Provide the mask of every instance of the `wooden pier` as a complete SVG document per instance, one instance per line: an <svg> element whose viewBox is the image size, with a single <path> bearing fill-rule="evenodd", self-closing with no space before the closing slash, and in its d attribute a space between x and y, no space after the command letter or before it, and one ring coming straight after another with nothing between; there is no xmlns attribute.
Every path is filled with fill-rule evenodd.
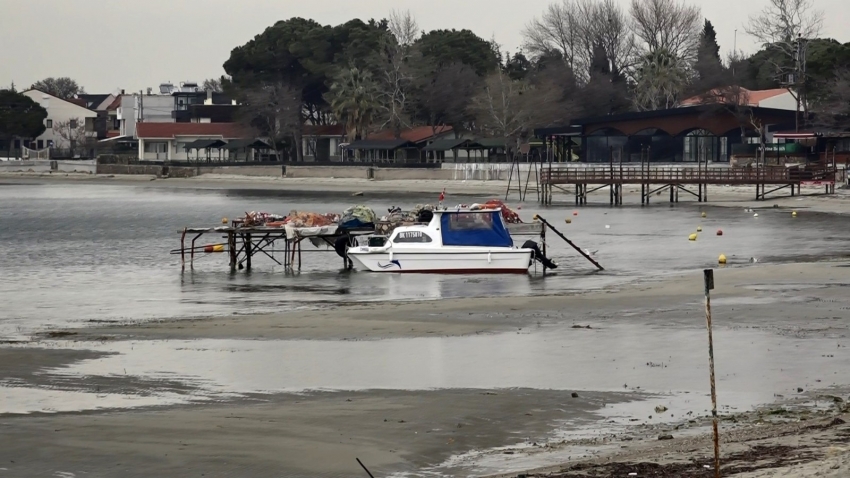
<svg viewBox="0 0 850 478"><path fill-rule="evenodd" d="M708 202L708 185L756 186L756 200L765 200L769 194L788 189L791 195L800 194L802 186L824 186L826 195L835 193L836 166L802 167L767 166L761 167L708 167L704 165L693 167L652 167L646 162L637 167L621 163L599 166L562 168L544 167L541 173L541 203L552 204L555 190L574 195L576 205L587 205L589 193L608 188L610 205L623 205L624 185L641 186L641 204L648 205L652 196L668 191L670 203L678 202L680 191L693 195L700 202Z"/></svg>

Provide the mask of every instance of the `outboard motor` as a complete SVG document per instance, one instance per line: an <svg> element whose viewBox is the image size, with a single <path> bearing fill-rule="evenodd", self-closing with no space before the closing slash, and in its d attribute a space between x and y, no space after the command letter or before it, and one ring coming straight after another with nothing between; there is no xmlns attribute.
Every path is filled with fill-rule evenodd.
<svg viewBox="0 0 850 478"><path fill-rule="evenodd" d="M344 259L345 267L346 269L350 270L354 267L353 263L347 254L348 248L356 246L356 239L349 235L345 235L347 236L342 236L336 239L333 246L335 251L340 257Z"/></svg>
<svg viewBox="0 0 850 478"><path fill-rule="evenodd" d="M538 244L534 241L529 240L522 244L522 249L530 249L533 251L532 256L532 260L536 260L540 262L545 269L553 269L557 268L557 264L552 261L543 255L543 254Z"/></svg>

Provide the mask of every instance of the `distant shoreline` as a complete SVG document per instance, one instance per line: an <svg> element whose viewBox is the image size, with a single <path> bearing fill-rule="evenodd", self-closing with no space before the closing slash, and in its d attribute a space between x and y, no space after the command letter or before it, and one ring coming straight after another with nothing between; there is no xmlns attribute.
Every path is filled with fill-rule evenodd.
<svg viewBox="0 0 850 478"><path fill-rule="evenodd" d="M447 204L455 204L451 196L467 198L460 202L498 198L504 200L508 186L508 181L414 180L373 180L346 178L301 178L263 177L207 174L191 178L157 178L151 175L96 175L80 173L0 173L0 187L11 185L34 185L50 183L112 185L183 190L237 190L274 191L282 195L303 193L329 195L337 197L347 196L398 197L420 197L433 195L435 203L438 196L445 188ZM762 201L755 201L755 187L725 186L709 187L709 202L700 204L686 194L680 194L680 202L676 206L739 207L756 209L777 207L799 209L815 212L839 214L850 213L850 190L838 189L835 195L819 195L821 187L803 188L804 196L778 196ZM525 201L519 201L514 182L507 204L537 204L537 195L533 182L529 187ZM624 207L640 207L639 187L625 187ZM588 207L608 206L607 189L590 195ZM555 207L574 207L571 194L564 192L557 192ZM663 192L651 201L650 207L668 206L670 202Z"/></svg>

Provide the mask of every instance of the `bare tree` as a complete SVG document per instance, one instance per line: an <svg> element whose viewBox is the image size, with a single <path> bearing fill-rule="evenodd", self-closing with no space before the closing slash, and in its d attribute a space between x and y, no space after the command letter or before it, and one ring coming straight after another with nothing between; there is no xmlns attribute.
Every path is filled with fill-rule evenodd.
<svg viewBox="0 0 850 478"><path fill-rule="evenodd" d="M242 116L242 121L258 133L267 137L274 150L276 155L280 156L280 144L288 140L292 140L297 162L303 160L303 149L301 144L303 120L302 113L301 90L283 82L275 82L263 84L245 92L245 103Z"/></svg>
<svg viewBox="0 0 850 478"><path fill-rule="evenodd" d="M505 152L509 156L517 151L520 139L528 135L535 126L550 126L559 118L566 119L571 115L562 109L563 91L550 82L543 81L536 83L529 81L512 80L500 70L486 79L482 90L472 100L471 109L476 119L476 126L483 132L491 136L504 139Z"/></svg>
<svg viewBox="0 0 850 478"><path fill-rule="evenodd" d="M222 82L220 78L210 78L203 81L202 88L204 91L223 92Z"/></svg>
<svg viewBox="0 0 850 478"><path fill-rule="evenodd" d="M803 111L808 111L805 88L806 80L806 41L819 35L822 28L824 15L822 11L814 9L812 0L768 0L768 5L758 14L750 17L745 31L763 44L765 48L777 53L776 60L768 59L772 64L778 81L785 86L797 101L797 111L802 105Z"/></svg>
<svg viewBox="0 0 850 478"><path fill-rule="evenodd" d="M516 149L519 137L526 126L531 113L523 101L522 95L527 88L527 83L520 81L512 80L500 70L487 77L481 92L472 99L471 108L476 118L476 126L487 135L503 139L506 156Z"/></svg>
<svg viewBox="0 0 850 478"><path fill-rule="evenodd" d="M549 54L554 51L559 52L568 66L574 70L582 69L581 58L581 37L582 29L579 24L577 3L573 0L562 0L561 3L554 3L550 4L540 18L535 18L523 29L524 47L533 58L538 58Z"/></svg>
<svg viewBox="0 0 850 478"><path fill-rule="evenodd" d="M86 154L88 149L92 147L95 140L95 133L87 129L85 119L77 118L73 118L65 121L55 121L53 124L53 132L62 139L55 145L60 149L67 150L72 157L76 157Z"/></svg>
<svg viewBox="0 0 850 478"><path fill-rule="evenodd" d="M419 35L419 28L414 16L408 11L392 11L388 21L388 31L382 42L380 88L378 98L384 111L384 121L381 128L391 127L398 137L402 128L409 126L408 114L410 85L413 78L410 69L410 60L413 53L414 43Z"/></svg>
<svg viewBox="0 0 850 478"><path fill-rule="evenodd" d="M532 57L537 59L555 52L559 53L570 68L576 75L581 83L589 80L595 46L600 44L604 47L612 71L618 74L630 66L634 48L634 37L629 28L629 20L626 14L614 0L563 0L560 4L556 3L550 4L544 14L527 25L523 33L525 41L524 46Z"/></svg>
<svg viewBox="0 0 850 478"><path fill-rule="evenodd" d="M610 70L614 76L618 76L632 69L635 63L635 53L636 42L634 33L631 31L629 18L625 11L613 0L601 0L596 3L594 8L584 16L583 24L587 25L585 38L589 38L602 45L609 61ZM584 46L585 54L589 62L593 57L593 44L586 42ZM586 4L590 0L583 0Z"/></svg>
<svg viewBox="0 0 850 478"><path fill-rule="evenodd" d="M685 4L676 0L632 0L630 11L632 19L632 28L636 36L642 43L644 53L653 53L659 50L665 50L684 61L691 62L695 59L698 49L702 18L698 7Z"/></svg>

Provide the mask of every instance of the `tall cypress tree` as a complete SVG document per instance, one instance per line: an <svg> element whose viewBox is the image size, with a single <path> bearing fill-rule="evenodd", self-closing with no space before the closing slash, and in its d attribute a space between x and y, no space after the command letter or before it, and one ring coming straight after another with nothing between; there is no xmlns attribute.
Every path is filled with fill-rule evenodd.
<svg viewBox="0 0 850 478"><path fill-rule="evenodd" d="M700 82L709 82L723 72L723 67L720 55L720 48L718 43L715 29L710 21L706 19L704 24L704 28L700 35L700 39L697 60L694 67L700 78Z"/></svg>

